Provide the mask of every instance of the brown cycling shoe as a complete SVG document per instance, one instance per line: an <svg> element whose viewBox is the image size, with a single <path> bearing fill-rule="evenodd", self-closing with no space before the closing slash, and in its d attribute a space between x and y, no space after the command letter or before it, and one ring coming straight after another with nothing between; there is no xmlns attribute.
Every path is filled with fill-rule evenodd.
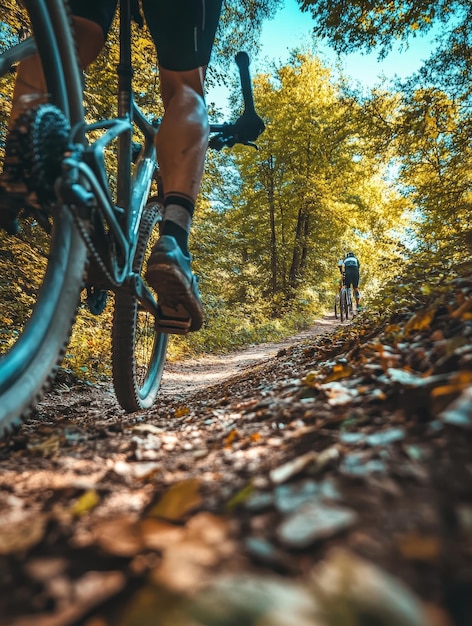
<svg viewBox="0 0 472 626"><path fill-rule="evenodd" d="M157 327L164 332L183 334L187 332L199 330L203 323L203 310L197 283L197 277L191 272L191 257L184 255L175 238L169 235L163 235L154 246L148 261L145 279L158 295L158 305L161 314L157 322Z"/></svg>

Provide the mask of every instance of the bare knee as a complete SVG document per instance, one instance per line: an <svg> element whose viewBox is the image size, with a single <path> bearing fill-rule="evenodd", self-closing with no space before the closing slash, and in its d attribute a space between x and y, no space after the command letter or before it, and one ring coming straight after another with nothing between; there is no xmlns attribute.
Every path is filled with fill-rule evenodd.
<svg viewBox="0 0 472 626"><path fill-rule="evenodd" d="M160 67L159 71L161 92L164 107L167 108L168 104L176 97L183 97L191 95L200 97L204 101L204 84L205 68L200 67L193 70L183 71L176 71L170 70Z"/></svg>

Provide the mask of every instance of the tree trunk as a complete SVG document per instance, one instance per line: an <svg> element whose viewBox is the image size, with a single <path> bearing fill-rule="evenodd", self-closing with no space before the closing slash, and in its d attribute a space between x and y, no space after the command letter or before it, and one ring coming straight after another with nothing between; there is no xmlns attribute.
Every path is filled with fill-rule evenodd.
<svg viewBox="0 0 472 626"><path fill-rule="evenodd" d="M306 257L306 231L308 223L308 216L304 207L300 207L298 215L294 244L293 249L292 261L289 276L289 283L290 287L295 288L297 279L300 273L301 264L304 254Z"/></svg>
<svg viewBox="0 0 472 626"><path fill-rule="evenodd" d="M277 252L276 231L275 212L274 189L274 179L273 175L274 171L274 166L273 157L270 155L268 162L268 185L267 190L269 210L270 220L270 247L271 269L271 284L272 294L277 293L277 275L278 257Z"/></svg>

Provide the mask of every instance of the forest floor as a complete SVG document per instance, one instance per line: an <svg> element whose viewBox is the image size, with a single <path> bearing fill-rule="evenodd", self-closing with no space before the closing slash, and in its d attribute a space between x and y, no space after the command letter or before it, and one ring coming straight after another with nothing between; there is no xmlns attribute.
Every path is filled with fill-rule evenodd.
<svg viewBox="0 0 472 626"><path fill-rule="evenodd" d="M130 415L119 409L110 385L81 384L64 371L28 421L0 445L0 625L16 626L414 626L472 626L472 281L458 281L452 293L382 322L365 314L342 326L329 315L306 332L283 343L256 346L231 354L168 364L159 399L153 409Z"/></svg>

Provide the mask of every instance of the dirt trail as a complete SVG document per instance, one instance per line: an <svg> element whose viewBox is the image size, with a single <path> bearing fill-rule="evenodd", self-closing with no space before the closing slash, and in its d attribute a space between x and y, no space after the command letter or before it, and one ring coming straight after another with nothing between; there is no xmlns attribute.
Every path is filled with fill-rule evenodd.
<svg viewBox="0 0 472 626"><path fill-rule="evenodd" d="M241 372L246 368L273 357L281 350L304 341L316 335L333 330L340 323L331 314L316 321L312 327L282 341L253 345L245 349L222 355L213 355L167 364L163 376L160 392L160 396L184 397L189 394L217 384Z"/></svg>
<svg viewBox="0 0 472 626"><path fill-rule="evenodd" d="M352 623L364 624L366 615L387 626L471 626L471 473L472 429L469 409L443 414L451 399L432 392L446 381L458 399L457 381L470 382L471 347L457 339L471 336L472 320L442 315L428 327L401 335L366 322L361 335L355 325L341 329L332 315L319 319L311 328L281 342L256 345L224 356L211 356L167 364L158 400L151 409L127 415L119 406L110 383L89 385L72 380L59 381L20 429L0 445L0 626L160 626L200 624L207 626L258 623L287 625L330 626L340 622L329 607L349 608ZM313 581L338 580L326 596L313 587ZM319 600L327 601L328 613L318 618ZM461 352L451 359L451 344Z"/></svg>

